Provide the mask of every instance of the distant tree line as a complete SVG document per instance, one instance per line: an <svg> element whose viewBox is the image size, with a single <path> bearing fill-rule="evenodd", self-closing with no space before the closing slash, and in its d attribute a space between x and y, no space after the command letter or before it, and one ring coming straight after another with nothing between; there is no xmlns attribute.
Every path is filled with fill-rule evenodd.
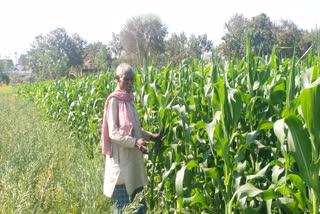
<svg viewBox="0 0 320 214"><path fill-rule="evenodd" d="M73 72L76 75L81 73L81 69L86 62L92 63L98 72L104 72L114 68L120 61L125 61L135 66L142 66L146 64L163 65L170 63L174 65L178 64L184 59L202 59L212 54L221 59L241 58L245 56L246 48L246 34L250 31L251 39L251 45L255 54L266 55L270 54L274 46L278 48L279 54L283 57L292 57L294 48L297 56L302 56L313 43L316 32L311 32L299 29L292 21L282 20L278 23L273 23L266 14L263 13L254 17L249 20L242 15L236 14L225 24L226 32L222 38L223 42L216 47L208 38L206 34L200 35L196 35L192 34L188 36L183 32L179 34L175 33L168 35L167 27L163 23L159 17L151 14L133 17L128 20L120 32L112 34L112 40L107 44L103 44L102 42L88 43L77 34L68 35L65 29L59 27L46 35L38 35L33 42L31 48L26 55L21 55L18 61L19 63L32 69L33 73L40 79L54 79L66 76Z"/></svg>
<svg viewBox="0 0 320 214"><path fill-rule="evenodd" d="M222 38L223 42L217 48L220 56L222 56L227 59L231 59L234 55L240 58L244 57L246 52L246 34L250 32L251 38L251 45L255 54L260 55L267 55L271 54L273 48L276 47L278 52L277 53L279 57L284 58L292 57L295 49L296 56L301 57L311 46L314 41L316 41L316 31L312 32L300 29L298 27L295 23L289 20L280 20L279 23L273 23L266 14L263 13L250 19L245 18L242 14L236 14L225 24L226 32Z"/></svg>

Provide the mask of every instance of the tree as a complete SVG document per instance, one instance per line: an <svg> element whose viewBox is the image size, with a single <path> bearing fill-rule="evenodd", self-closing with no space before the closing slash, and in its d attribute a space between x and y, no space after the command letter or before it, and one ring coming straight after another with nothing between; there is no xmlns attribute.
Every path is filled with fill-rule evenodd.
<svg viewBox="0 0 320 214"><path fill-rule="evenodd" d="M64 50L54 48L50 48L52 49L47 50L42 58L43 60L43 71L41 74L45 76L39 76L46 79L55 79L63 77L67 75L68 65L69 59L67 53L66 54Z"/></svg>
<svg viewBox="0 0 320 214"><path fill-rule="evenodd" d="M175 65L179 63L184 59L189 58L194 58L199 59L203 58L204 55L212 51L213 45L212 41L207 39L207 35L206 34L195 36L197 35L191 34L189 38L188 39L186 35L184 32L179 35L175 34L177 33L172 33L170 37L165 43L165 57L166 63L170 62L171 64Z"/></svg>
<svg viewBox="0 0 320 214"><path fill-rule="evenodd" d="M313 44L314 37L313 32L306 31L302 31L302 35L300 40L298 44L297 53L298 56L300 57L304 55Z"/></svg>
<svg viewBox="0 0 320 214"><path fill-rule="evenodd" d="M14 65L12 60L10 59L0 59L0 73L9 72L14 70Z"/></svg>
<svg viewBox="0 0 320 214"><path fill-rule="evenodd" d="M84 49L84 54L83 59L84 57L84 62L87 63L88 61L92 61L94 65L98 72L103 72L111 68L111 65L113 60L111 51L109 47L101 42L94 42L96 43L91 43L87 45Z"/></svg>
<svg viewBox="0 0 320 214"><path fill-rule="evenodd" d="M22 70L26 70L28 66L28 59L26 54L22 54L22 56L21 54L18 60L18 64L23 66L24 69Z"/></svg>
<svg viewBox="0 0 320 214"><path fill-rule="evenodd" d="M78 66L83 63L82 56L84 47L86 43L85 41L81 39L79 35L73 34L71 38L63 28L58 28L51 32L46 36L40 35L36 37L32 44L30 49L27 54L29 65L38 78L45 79L53 79L62 77L67 75L69 68L73 66Z"/></svg>
<svg viewBox="0 0 320 214"><path fill-rule="evenodd" d="M238 58L244 58L246 51L246 33L250 31L251 39L251 46L254 54L267 55L271 53L274 46L278 46L278 54L283 58L292 57L295 48L295 52L298 56L302 56L311 45L312 41L308 32L298 29L297 25L291 21L287 20L281 20L279 25L272 23L268 16L263 13L254 17L249 21L242 16L237 14L232 17L226 25L227 33L221 39L225 41L217 48L225 58L230 59L233 53Z"/></svg>
<svg viewBox="0 0 320 214"><path fill-rule="evenodd" d="M271 54L273 48L276 42L276 39L274 33L273 34L274 25L266 14L263 13L259 15L252 18L248 23L248 29L251 33L251 47L253 48L254 54L258 54L265 55Z"/></svg>
<svg viewBox="0 0 320 214"><path fill-rule="evenodd" d="M0 85L3 81L6 85L9 85L10 81L10 80L9 76L7 72L12 71L14 66L13 63L14 62L10 59L0 59Z"/></svg>
<svg viewBox="0 0 320 214"><path fill-rule="evenodd" d="M212 41L207 39L207 34L196 36L192 34L191 35L189 38L188 45L188 55L193 58L201 59L204 54L209 53L212 49L213 45Z"/></svg>
<svg viewBox="0 0 320 214"><path fill-rule="evenodd" d="M222 37L223 43L219 45L218 49L225 58L230 59L233 55L234 54L239 58L241 58L245 56L246 50L246 35L247 29L249 22L244 16L239 14L234 14L225 26L227 33Z"/></svg>
<svg viewBox="0 0 320 214"><path fill-rule="evenodd" d="M120 43L120 34L115 34L113 31L112 35L112 39L109 43L108 45L110 49L112 57L114 60L118 60L122 54L123 50L123 49Z"/></svg>
<svg viewBox="0 0 320 214"><path fill-rule="evenodd" d="M303 35L302 30L299 30L297 26L294 22L287 20L281 20L279 24L275 27L275 31L277 46L285 48L280 50L281 57L287 58L288 57L292 57L294 50L294 48L297 48L300 41Z"/></svg>
<svg viewBox="0 0 320 214"><path fill-rule="evenodd" d="M164 53L165 47L165 38L167 34L167 27L161 22L160 18L154 15L150 14L149 15L139 16L134 17L128 20L124 27L120 33L120 43L124 51L129 62L133 64L141 65L145 62L148 64L151 59L156 59L159 55Z"/></svg>
<svg viewBox="0 0 320 214"><path fill-rule="evenodd" d="M169 62L175 65L179 63L185 58L187 58L188 54L188 39L183 31L180 35L175 34L177 33L172 33L170 37L165 43L165 63Z"/></svg>
<svg viewBox="0 0 320 214"><path fill-rule="evenodd" d="M111 68L112 60L111 55L109 49L105 48L98 49L100 50L95 54L93 61L96 68L98 72L104 72Z"/></svg>
<svg viewBox="0 0 320 214"><path fill-rule="evenodd" d="M59 50L63 50L67 55L69 59L67 65L68 67L73 66L81 65L83 62L82 58L83 52L83 50L87 42L80 38L79 34L74 34L70 37L64 28L58 28L48 34L48 43L50 47L53 47Z"/></svg>
<svg viewBox="0 0 320 214"><path fill-rule="evenodd" d="M10 81L9 75L5 73L0 72L0 83L4 82L6 85L9 85Z"/></svg>
<svg viewBox="0 0 320 214"><path fill-rule="evenodd" d="M47 50L49 50L49 47L46 40L46 37L42 36L43 35L39 35L35 37L35 41L31 44L31 48L27 53L28 63L34 74L39 77L41 76L45 76L44 61L44 56Z"/></svg>

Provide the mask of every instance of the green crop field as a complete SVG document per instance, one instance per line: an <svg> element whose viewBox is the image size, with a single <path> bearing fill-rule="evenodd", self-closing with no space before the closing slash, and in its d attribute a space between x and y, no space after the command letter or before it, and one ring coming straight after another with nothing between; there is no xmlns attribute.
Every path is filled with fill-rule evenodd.
<svg viewBox="0 0 320 214"><path fill-rule="evenodd" d="M136 70L135 89L135 101L144 129L161 133L164 138L162 144L153 142L149 144L150 153L146 158L146 168L149 178L149 184L145 191L150 213L238 213L319 213L320 188L319 184L320 154L320 73L320 57L311 52L302 59L278 59L275 52L269 57L253 56L248 50L246 58L238 61L234 60L222 65L214 62L206 63L195 61L185 61L176 67L169 66L161 68L151 66ZM88 76L72 80L63 80L25 84L17 89L17 93L31 102L51 119L65 122L69 128L70 136L79 139L85 150L82 155L94 160L102 156L99 146L101 122L104 102L107 96L116 86L111 72L95 76Z"/></svg>

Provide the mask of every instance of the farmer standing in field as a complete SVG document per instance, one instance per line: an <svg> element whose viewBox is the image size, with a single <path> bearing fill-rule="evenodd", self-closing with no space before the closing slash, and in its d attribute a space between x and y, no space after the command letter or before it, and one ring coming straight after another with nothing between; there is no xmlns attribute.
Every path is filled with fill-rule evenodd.
<svg viewBox="0 0 320 214"><path fill-rule="evenodd" d="M143 186L147 185L147 176L144 167L144 159L143 155L148 153L146 145L148 140L158 140L161 135L148 132L142 129L139 120L138 113L134 105L134 99L132 91L134 80L134 72L129 64L123 63L117 67L116 74L117 88L108 97L105 103L101 137L101 144L103 152L106 156L104 184L104 194L112 199L114 206L114 213L122 213L122 209L134 199L135 195L143 190ZM146 213L146 207L145 200L143 199L141 208L139 209L139 213Z"/></svg>

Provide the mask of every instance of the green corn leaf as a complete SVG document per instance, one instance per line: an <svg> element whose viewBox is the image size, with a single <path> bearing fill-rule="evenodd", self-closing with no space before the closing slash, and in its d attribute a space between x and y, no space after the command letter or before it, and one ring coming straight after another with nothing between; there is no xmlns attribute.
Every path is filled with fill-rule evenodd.
<svg viewBox="0 0 320 214"><path fill-rule="evenodd" d="M284 147L283 144L284 145L286 138L286 125L284 119L279 119L281 120L277 120L274 124L274 127L273 127L275 134L282 145L282 147Z"/></svg>
<svg viewBox="0 0 320 214"><path fill-rule="evenodd" d="M251 184L249 183L247 183L241 186L240 187L235 193L235 195L238 195L238 197L243 196L254 197L263 192L263 190L257 188Z"/></svg>
<svg viewBox="0 0 320 214"><path fill-rule="evenodd" d="M291 182L301 193L305 195L305 198L307 198L306 195L306 188L305 184L299 175L294 174L290 174L289 173L288 178Z"/></svg>
<svg viewBox="0 0 320 214"><path fill-rule="evenodd" d="M185 171L186 169L189 170L194 169L192 168L197 167L199 166L198 162L194 160L190 160L186 165L182 166L180 170L178 172L176 178L176 190L178 194L178 195L182 196L183 194L183 184Z"/></svg>
<svg viewBox="0 0 320 214"><path fill-rule="evenodd" d="M223 134L226 139L230 134L230 130L232 127L232 117L230 108L231 108L228 101L228 96L227 83L226 77L225 80L221 79L219 79L219 96L221 108L221 113L222 111L221 117L223 124Z"/></svg>
<svg viewBox="0 0 320 214"><path fill-rule="evenodd" d="M148 98L148 106L152 108L156 106L159 106L158 100L156 86L155 88L155 83L151 83L153 84L147 84L147 88Z"/></svg>
<svg viewBox="0 0 320 214"><path fill-rule="evenodd" d="M310 132L313 146L313 150L314 150L316 154L319 154L320 142L320 121L319 123L320 117L320 85L309 88L305 88L302 92L300 96L301 104L301 108L305 122L307 127ZM318 157L313 157L316 158Z"/></svg>
<svg viewBox="0 0 320 214"><path fill-rule="evenodd" d="M263 191L261 195L262 195L263 200L265 200L265 201L277 198L277 194L275 192L273 188L269 188L269 189Z"/></svg>
<svg viewBox="0 0 320 214"><path fill-rule="evenodd" d="M314 68L312 67L308 69L302 74L302 84L304 88L305 88L309 87L312 83L314 79L313 80L312 76L313 78Z"/></svg>
<svg viewBox="0 0 320 214"><path fill-rule="evenodd" d="M253 131L247 134L246 140L246 144L250 144L254 142L255 141L257 136L258 136L259 132L260 131L254 130L256 131Z"/></svg>
<svg viewBox="0 0 320 214"><path fill-rule="evenodd" d="M205 129L206 127L206 131L209 137L209 139L211 142L212 144L214 141L214 134L216 125L219 119L220 119L221 113L220 111L217 111L215 114L213 119L211 123L207 124L206 123Z"/></svg>
<svg viewBox="0 0 320 214"><path fill-rule="evenodd" d="M284 172L284 168L277 165L274 165L272 169L272 183L278 183L278 180L280 179L278 179L281 173L282 174Z"/></svg>
<svg viewBox="0 0 320 214"><path fill-rule="evenodd" d="M308 135L301 122L296 116L289 116L289 117L285 119L285 123L287 124L289 132L288 133L288 148L295 158L296 161L303 180L308 184L310 184L309 180L311 177L311 173L310 169L312 157L311 155L312 153L311 143L309 139Z"/></svg>
<svg viewBox="0 0 320 214"><path fill-rule="evenodd" d="M246 183L238 188L237 190L233 195L228 205L228 213L232 213L233 202L236 196L237 196L239 201L241 197L241 201L243 205L244 204L246 200L247 197L254 197L260 194L261 193L263 193L263 190L257 188L251 184L250 183Z"/></svg>
<svg viewBox="0 0 320 214"><path fill-rule="evenodd" d="M185 171L187 167L186 165L185 165L180 168L180 169L177 173L175 183L176 188L176 192L179 197L182 197L183 195L183 184Z"/></svg>
<svg viewBox="0 0 320 214"><path fill-rule="evenodd" d="M287 138L289 152L293 154L299 169L302 178L306 183L310 184L309 180L311 177L310 167L311 163L311 154L312 150L311 147L311 143L308 137L308 135L301 122L296 116L289 116L288 118L279 120L275 122L274 129L275 134L281 143L284 148L285 144Z"/></svg>
<svg viewBox="0 0 320 214"><path fill-rule="evenodd" d="M173 162L170 167L170 169L166 170L162 176L162 180L161 183L158 184L157 189L159 192L163 187L164 183L168 180L169 177L173 172L176 168L177 164L176 162Z"/></svg>
<svg viewBox="0 0 320 214"><path fill-rule="evenodd" d="M209 208L208 203L206 200L206 198L201 193L197 192L193 197L193 199L190 205L192 206L193 205L199 203L201 204L201 208L203 209L207 209Z"/></svg>
<svg viewBox="0 0 320 214"><path fill-rule="evenodd" d="M253 96L253 90L254 76L254 72L255 72L253 68L253 58L251 48L251 36L249 32L246 35L247 46L246 49L246 60L247 66L246 64L247 76L247 80L249 91L251 96Z"/></svg>
<svg viewBox="0 0 320 214"><path fill-rule="evenodd" d="M211 167L213 168L203 168L203 171L204 169L206 175L209 177L214 179L215 180L221 179L220 178L220 174L217 168L215 167Z"/></svg>
<svg viewBox="0 0 320 214"><path fill-rule="evenodd" d="M292 60L292 65L291 69L290 74L287 85L287 91L286 108L288 113L292 112L290 110L292 109L291 104L293 101L295 97L295 57L293 57ZM295 54L292 55L295 56Z"/></svg>
<svg viewBox="0 0 320 214"><path fill-rule="evenodd" d="M281 197L276 200L280 202L279 203L283 204L288 208L289 208L290 213L289 211L288 213L298 214L299 213L297 209L297 205L295 200L293 198L286 196L285 197Z"/></svg>
<svg viewBox="0 0 320 214"><path fill-rule="evenodd" d="M258 178L264 177L269 166L269 164L266 165L266 166L257 173L253 175L247 175L247 179L250 180Z"/></svg>
<svg viewBox="0 0 320 214"><path fill-rule="evenodd" d="M213 63L213 59L212 58L211 72L210 70L211 76L211 83L217 83L218 80L219 68L217 64Z"/></svg>
<svg viewBox="0 0 320 214"><path fill-rule="evenodd" d="M176 187L176 191L178 196L183 196L183 187L184 177L186 169L189 170L194 169L192 168L197 167L199 166L198 162L194 160L190 160L187 164L182 166L180 170L177 172L176 179L176 184L175 182Z"/></svg>
<svg viewBox="0 0 320 214"><path fill-rule="evenodd" d="M232 122L232 127L236 127L241 115L242 107L242 103L241 96L238 94L240 93L238 90L230 88L228 88L228 106L230 107L230 111Z"/></svg>
<svg viewBox="0 0 320 214"><path fill-rule="evenodd" d="M190 170L195 167L199 166L198 162L194 160L190 160L187 165L187 169Z"/></svg>
<svg viewBox="0 0 320 214"><path fill-rule="evenodd" d="M258 130L268 130L273 128L274 124L273 122L269 121L265 121L261 123L260 124Z"/></svg>
<svg viewBox="0 0 320 214"><path fill-rule="evenodd" d="M302 210L305 212L307 211L306 206L307 204L305 200L306 198L307 197L300 192L295 192L297 193L293 193L293 195L296 201L296 205ZM310 208L309 210L311 210Z"/></svg>

